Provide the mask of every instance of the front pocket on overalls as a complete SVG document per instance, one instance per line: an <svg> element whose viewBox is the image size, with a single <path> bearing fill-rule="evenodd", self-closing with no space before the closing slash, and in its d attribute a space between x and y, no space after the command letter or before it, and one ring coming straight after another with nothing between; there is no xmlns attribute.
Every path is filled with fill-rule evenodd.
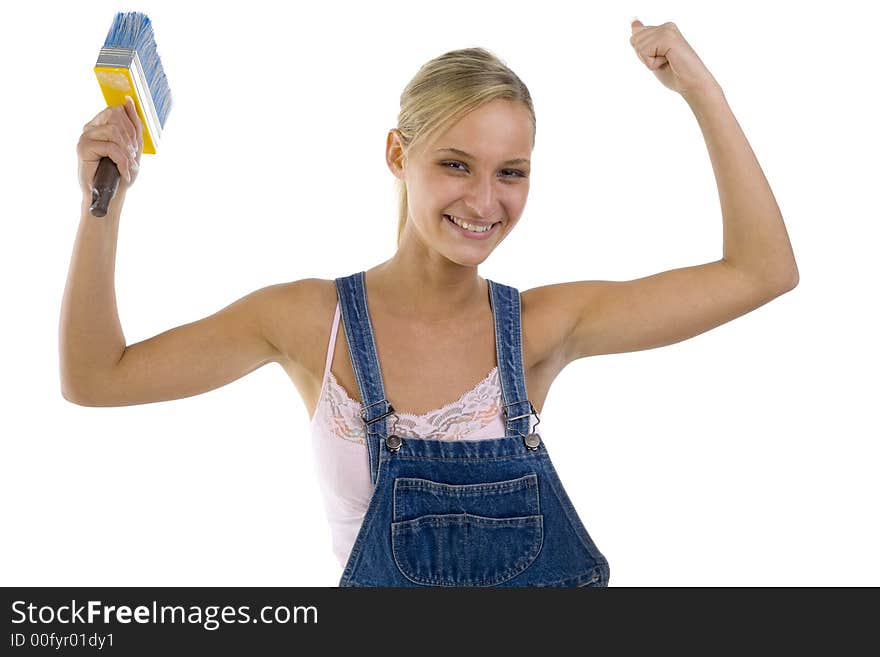
<svg viewBox="0 0 880 657"><path fill-rule="evenodd" d="M540 510L537 475L531 474L516 479L470 484L448 484L420 478L401 477L395 480L393 501L392 546L395 562L402 574L415 583L439 586L492 586L512 578L525 570L535 560L543 545L543 516Z"/></svg>

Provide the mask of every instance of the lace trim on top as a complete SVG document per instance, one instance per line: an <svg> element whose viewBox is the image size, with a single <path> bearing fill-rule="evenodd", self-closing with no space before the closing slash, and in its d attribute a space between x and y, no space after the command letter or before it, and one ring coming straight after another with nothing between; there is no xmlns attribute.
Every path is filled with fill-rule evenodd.
<svg viewBox="0 0 880 657"><path fill-rule="evenodd" d="M394 427L397 435L439 440L461 440L469 433L487 425L501 413L501 394L496 365L484 379L454 402L420 415L396 412L398 419L395 426L393 416L389 416L389 427ZM365 444L363 422L360 415L361 404L350 397L330 371L320 402L320 408L316 418L322 423L324 430L350 441Z"/></svg>

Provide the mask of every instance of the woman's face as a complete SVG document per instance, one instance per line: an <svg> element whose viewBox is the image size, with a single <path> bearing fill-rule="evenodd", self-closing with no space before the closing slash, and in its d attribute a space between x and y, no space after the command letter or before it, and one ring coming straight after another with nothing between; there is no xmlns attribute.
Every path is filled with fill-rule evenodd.
<svg viewBox="0 0 880 657"><path fill-rule="evenodd" d="M401 242L415 238L457 264L474 266L482 262L513 228L523 212L528 194L533 129L528 110L522 102L498 98L469 113L446 131L404 157L396 131L389 132L387 154L390 169L406 183L409 213ZM450 217L469 225L465 227L457 226ZM473 232L488 226L492 227L487 232Z"/></svg>

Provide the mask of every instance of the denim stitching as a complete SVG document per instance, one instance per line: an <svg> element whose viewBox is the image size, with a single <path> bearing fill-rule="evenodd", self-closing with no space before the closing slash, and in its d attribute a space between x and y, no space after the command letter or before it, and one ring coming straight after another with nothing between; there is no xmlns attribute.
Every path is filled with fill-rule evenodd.
<svg viewBox="0 0 880 657"><path fill-rule="evenodd" d="M501 455L494 457L478 457L474 458L466 457L456 457L452 456L446 457L416 456L403 456L398 453L390 457L406 461L420 461L453 462L476 463L503 461L511 459L524 459L535 458L535 455L529 454L515 454Z"/></svg>
<svg viewBox="0 0 880 657"><path fill-rule="evenodd" d="M364 521L361 526L352 549L350 553L347 565L342 576L340 584L345 581L352 582L351 577L354 571L357 567L366 537L376 518L377 514L373 513L374 507L378 505L378 498L374 495L371 499L365 517Z"/></svg>
<svg viewBox="0 0 880 657"><path fill-rule="evenodd" d="M376 392L379 399L387 401L384 385L384 381L381 370L381 364L378 357L378 350L375 343L375 333L371 321L365 281L365 271L362 271L357 274L356 280L360 288L362 295L361 299L363 303L363 320L365 347L367 351L367 356L375 367L376 381L374 382L377 388ZM387 418L381 422L379 437L383 438L387 436Z"/></svg>
<svg viewBox="0 0 880 657"><path fill-rule="evenodd" d="M499 382L502 392L502 398L504 404L508 403L509 397L505 380L505 369L502 364L503 354L501 343L500 317L501 313L498 307L500 302L496 285L492 280L486 279L489 285L490 295L490 299L493 315L493 326L496 350L496 362L498 366L499 374ZM505 438L510 434L509 423L505 416Z"/></svg>
<svg viewBox="0 0 880 657"><path fill-rule="evenodd" d="M421 490L428 491L435 490L454 495L468 495L499 491L509 492L538 486L536 474L532 473L518 478L504 481L467 484L452 484L437 482L422 478L406 477L398 477L395 481L395 488L402 490Z"/></svg>
<svg viewBox="0 0 880 657"><path fill-rule="evenodd" d="M550 485L554 492L568 522L572 530L588 553L595 559L599 560L603 557L579 517L562 485L557 472L548 458L548 478Z"/></svg>
<svg viewBox="0 0 880 657"><path fill-rule="evenodd" d="M351 278L336 278L337 295L341 310L345 335L352 367L362 399L362 404L364 401L366 384L360 371L359 362L356 356L358 352L359 337L355 333L351 313L357 314L356 308L353 308L350 292ZM364 424L364 438L367 449L371 480L372 484L376 482L377 465L375 459L368 426Z"/></svg>
<svg viewBox="0 0 880 657"><path fill-rule="evenodd" d="M367 394L361 403L369 405L369 408L375 408L374 403L384 399L384 387L373 334L366 297L365 278L365 271L360 271L351 280L356 292L356 304L361 331L358 357L362 356L371 361L370 374L375 375L367 381ZM377 478L379 443L384 437L387 428L386 420L382 420L377 427L377 432L371 432L367 426L368 442L369 449L371 456L371 479L375 482ZM372 411L367 411L368 419L375 417ZM379 410L376 414L381 414L385 410Z"/></svg>
<svg viewBox="0 0 880 657"><path fill-rule="evenodd" d="M525 502L528 511L527 515L541 514L538 478L537 474L531 473L523 477L506 481L469 484L446 484L423 479L400 477L395 478L392 495L392 522L399 522L401 517L398 513L398 499L402 508L406 500L413 501L413 494L407 495L405 491L428 493L440 499L444 497L454 499L476 497L482 497L488 495L505 495L522 492L526 495ZM428 515L450 515L448 514L423 514L418 518ZM468 514L474 516L479 514Z"/></svg>
<svg viewBox="0 0 880 657"><path fill-rule="evenodd" d="M404 521L392 524L392 551L395 562L401 574L411 581L420 584L447 586L493 586L509 580L525 571L537 558L543 547L544 536L543 527L543 515L535 515L512 520L530 520L530 522L512 526L519 526L525 528L533 528L534 538L531 545L519 560L490 579L468 579L454 583L448 583L436 577L420 577L410 572L402 566L401 559L398 555L398 545L404 542L402 538L396 542L394 538L408 535L407 529L412 526L414 521ZM436 527L454 524L460 524L468 518L483 520L504 520L502 519L490 519L470 514L456 514L460 521L451 520L437 523ZM431 527L433 523L424 523ZM403 545L399 546L403 552Z"/></svg>

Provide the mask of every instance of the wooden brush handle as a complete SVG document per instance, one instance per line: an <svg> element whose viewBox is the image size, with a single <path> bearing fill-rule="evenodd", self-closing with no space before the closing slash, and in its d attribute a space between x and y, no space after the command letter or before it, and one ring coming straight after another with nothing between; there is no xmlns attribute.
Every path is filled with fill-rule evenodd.
<svg viewBox="0 0 880 657"><path fill-rule="evenodd" d="M90 207L91 214L96 217L102 217L106 215L110 203L116 193L120 177L120 173L114 161L107 156L103 156L100 161L92 184L92 204Z"/></svg>

